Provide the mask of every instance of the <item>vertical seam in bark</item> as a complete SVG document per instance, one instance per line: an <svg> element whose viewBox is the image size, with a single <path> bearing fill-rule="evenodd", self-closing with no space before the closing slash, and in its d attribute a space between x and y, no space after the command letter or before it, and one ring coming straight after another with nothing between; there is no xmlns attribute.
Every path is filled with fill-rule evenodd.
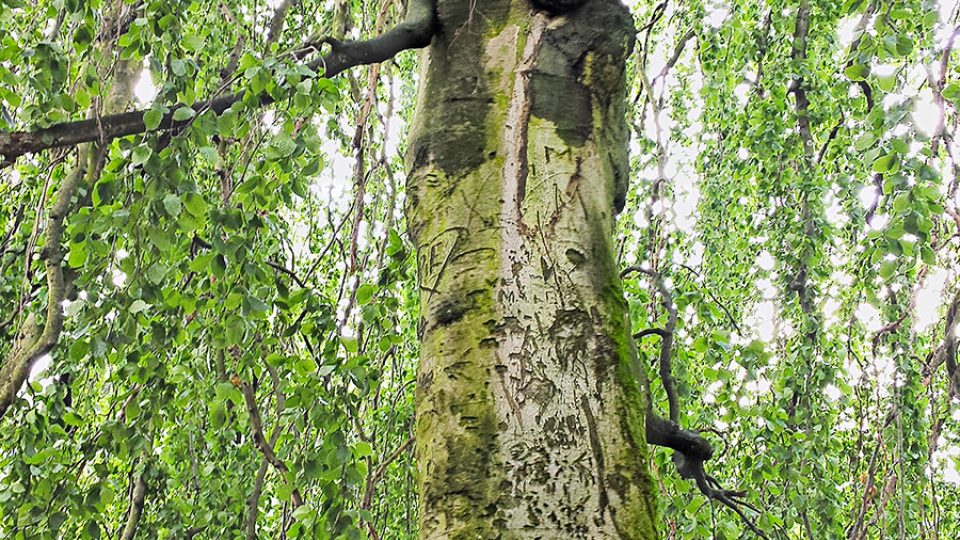
<svg viewBox="0 0 960 540"><path fill-rule="evenodd" d="M530 90L530 74L535 64L547 24L547 18L541 14L535 14L532 19L532 24L523 53L521 63L516 67L514 86L510 99L504 134L505 161L503 179L503 193L505 200L505 210L513 214L507 218L515 221L518 226L521 222L520 207L525 195L528 166L527 150L528 146L528 128L531 107Z"/></svg>
<svg viewBox="0 0 960 540"><path fill-rule="evenodd" d="M586 395L581 395L581 405L586 419L590 443L594 456L597 462L596 468L597 474L597 484L599 492L599 501L600 519L603 520L609 504L609 499L606 486L605 477L605 463L599 435L596 426L596 420L589 405L589 401ZM613 514L613 509L611 509L611 518L616 529L615 517Z"/></svg>
<svg viewBox="0 0 960 540"><path fill-rule="evenodd" d="M510 391L506 379L506 366L502 367L498 367L496 370L498 376L497 378L508 404L510 408L516 416L518 420L522 420L522 412L516 400Z"/></svg>

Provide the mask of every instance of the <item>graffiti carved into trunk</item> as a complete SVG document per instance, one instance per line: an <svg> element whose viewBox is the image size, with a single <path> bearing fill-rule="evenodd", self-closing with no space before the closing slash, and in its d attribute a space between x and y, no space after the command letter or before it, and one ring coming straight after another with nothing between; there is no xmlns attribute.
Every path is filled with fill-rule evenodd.
<svg viewBox="0 0 960 540"><path fill-rule="evenodd" d="M421 488L421 538L653 538L654 520L643 433L644 398L612 247L614 216L622 206L626 188L626 130L623 107L625 60L633 45L633 25L627 10L617 0L588 2L573 11L536 10L528 1L439 1L438 33L424 60L424 76L410 149L409 224L417 247L422 308L417 440Z"/></svg>

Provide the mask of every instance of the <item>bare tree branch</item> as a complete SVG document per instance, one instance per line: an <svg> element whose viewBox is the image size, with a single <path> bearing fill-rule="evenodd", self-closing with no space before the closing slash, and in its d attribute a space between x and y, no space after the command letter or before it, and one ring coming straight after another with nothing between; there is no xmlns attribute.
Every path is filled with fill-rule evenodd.
<svg viewBox="0 0 960 540"><path fill-rule="evenodd" d="M287 14L298 2L300 0L283 0L279 6L275 10L269 28L266 42L268 45L278 40L283 29Z"/></svg>
<svg viewBox="0 0 960 540"><path fill-rule="evenodd" d="M682 429L674 422L663 419L648 411L646 418L646 436L648 444L674 449L673 461L682 478L693 480L703 495L719 502L734 511L754 534L765 540L769 538L745 512L744 507L759 514L760 510L745 500L747 492L722 489L719 482L705 471L704 463L713 457L713 448L698 432Z"/></svg>
<svg viewBox="0 0 960 540"><path fill-rule="evenodd" d="M104 150L102 145L93 144L79 152L75 169L59 185L45 224L45 240L40 255L44 263L47 280L47 295L46 318L42 327L38 324L35 314L30 314L20 328L0 368L0 418L3 417L26 380L32 367L39 358L53 350L60 338L64 320L62 303L72 286L70 280L65 280L62 261L64 257L61 245L65 229L65 220L74 207L74 198L79 195L81 186L85 183L91 185L99 175L104 162ZM132 79L131 62L122 60L110 68L115 72L113 87L102 105L107 110L126 106L127 100L132 93ZM28 245L27 257L32 256L33 245ZM96 124L97 119L94 111L94 118L87 121ZM5 137L0 133L0 142Z"/></svg>
<svg viewBox="0 0 960 540"><path fill-rule="evenodd" d="M659 292L664 307L668 313L668 321L665 329L648 329L640 332L634 337L638 339L647 335L656 334L662 338L659 360L659 373L662 383L667 394L670 418L664 419L655 414L649 399L646 415L646 439L648 444L674 449L673 461L682 478L693 480L702 494L725 505L736 513L750 530L760 538L768 538L743 508L749 509L759 514L760 510L745 500L746 492L724 489L717 480L706 472L704 464L713 457L714 451L710 443L697 432L680 428L678 422L680 413L679 400L670 360L677 319L677 312L670 289L663 278L658 273L640 266L631 266L621 272L622 277L634 272L645 274L652 279ZM649 396L649 383L647 389Z"/></svg>
<svg viewBox="0 0 960 540"><path fill-rule="evenodd" d="M270 460L265 456L264 460L259 468L250 494L247 499L246 540L257 540L257 522L259 510L259 501ZM279 375L274 367L267 362L264 362L273 383L275 398L277 420L279 424L285 406L285 397L280 387ZM279 425L274 430L269 442L269 448L274 448L282 431Z"/></svg>

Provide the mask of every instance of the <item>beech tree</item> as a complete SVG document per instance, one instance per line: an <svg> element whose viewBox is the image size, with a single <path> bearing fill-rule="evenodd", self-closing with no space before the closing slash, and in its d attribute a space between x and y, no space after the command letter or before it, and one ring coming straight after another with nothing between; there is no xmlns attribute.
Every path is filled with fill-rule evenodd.
<svg viewBox="0 0 960 540"><path fill-rule="evenodd" d="M1 233L0 500L4 537L319 538L822 538L947 537L958 532L956 313L957 210L953 99L960 97L951 62L958 6L930 0L669 3L607 0L393 0L167 2L131 0L1 1L0 78Z"/></svg>

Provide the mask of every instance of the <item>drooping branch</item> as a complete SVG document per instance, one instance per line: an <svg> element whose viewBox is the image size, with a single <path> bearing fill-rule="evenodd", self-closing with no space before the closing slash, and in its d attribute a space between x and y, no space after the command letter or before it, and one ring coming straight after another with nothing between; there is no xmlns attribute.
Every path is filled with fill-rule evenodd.
<svg viewBox="0 0 960 540"><path fill-rule="evenodd" d="M661 347L659 357L659 374L668 399L669 418L673 422L679 422L679 398L672 372L672 364L671 360L674 336L678 315L671 291L662 277L654 271L638 266L631 266L623 271L620 275L624 276L632 272L639 272L651 277L660 295L662 304L668 315L667 325L662 332L658 333L661 337Z"/></svg>
<svg viewBox="0 0 960 540"><path fill-rule="evenodd" d="M45 237L40 255L47 278L46 317L41 326L35 313L29 314L18 330L0 368L0 420L4 416L29 376L30 371L39 358L51 352L59 342L64 323L63 301L73 288L72 280L65 276L63 265L64 254L62 244L66 228L65 222L75 206L74 199L82 195L82 187L92 185L98 178L104 164L105 152L101 145L95 144L82 148L78 153L76 168L59 184L43 228ZM109 67L114 73L113 89L105 98L101 106L104 111L122 110L126 106L133 90L131 61L121 61ZM27 269L33 254L34 246L32 240L26 245ZM105 53L110 51L113 44L103 44ZM17 309L21 309L25 305L21 303ZM0 142L4 135L0 133Z"/></svg>
<svg viewBox="0 0 960 540"><path fill-rule="evenodd" d="M383 477L386 473L389 466L401 456L412 446L415 441L415 437L411 436L384 459L376 469L371 469L366 481L364 494L361 505L361 509L369 509L372 503L377 484Z"/></svg>
<svg viewBox="0 0 960 540"><path fill-rule="evenodd" d="M251 492L246 501L247 513L245 526L246 530L245 536L246 540L256 540L257 536L257 523L259 511L259 502L269 465L268 461L264 459L256 474ZM278 429L275 433L279 433Z"/></svg>
<svg viewBox="0 0 960 540"><path fill-rule="evenodd" d="M56 200L50 211L46 226L46 242L41 254L46 271L48 288L48 298L46 320L41 328L32 314L28 317L16 338L0 369L0 418L3 417L26 380L33 366L39 358L51 351L58 341L63 324L64 316L62 305L66 292L62 266L63 254L61 246L65 218L71 205L71 201L86 173L86 162L81 158L73 172L67 176L57 191Z"/></svg>
<svg viewBox="0 0 960 540"><path fill-rule="evenodd" d="M401 51L428 46L434 34L436 23L435 0L411 0L405 20L383 35L366 41L346 42L331 38L323 38L307 45L315 50L326 44L329 49L328 54L306 64L311 70L322 73L324 77L331 78L354 66L378 63L388 60ZM8 163L23 155L60 147L72 146L87 142L106 141L148 131L144 119L147 110L137 110L98 118L58 124L35 131L0 133L0 155ZM220 115L244 97L244 91L232 94L219 96L189 105L198 114L207 111ZM163 117L157 129L163 131L179 129L188 125L192 119L174 120L174 106ZM263 107L275 101L269 94L263 93L257 97L257 103Z"/></svg>
<svg viewBox="0 0 960 540"><path fill-rule="evenodd" d="M140 472L132 471L130 498L130 504L127 515L127 520L119 540L134 540L141 517L145 502L147 487L145 476L146 470ZM148 466L146 458L141 459L144 469Z"/></svg>
<svg viewBox="0 0 960 540"><path fill-rule="evenodd" d="M804 154L809 157L813 154L813 140L809 116L809 110L810 102L807 96L804 77L798 74L791 83L791 91L795 97L798 129L803 146ZM799 65L803 64L807 57L807 40L810 24L810 6L808 0L801 0L796 19L792 55L792 60Z"/></svg>
<svg viewBox="0 0 960 540"><path fill-rule="evenodd" d="M716 479L706 472L704 464L713 457L714 451L710 443L696 431L682 429L679 425L680 407L678 394L670 360L678 316L672 293L662 276L658 273L640 266L631 266L621 272L622 277L634 272L645 274L653 280L661 297L661 301L668 314L668 320L665 329L647 329L635 335L636 339L655 334L662 338L659 359L659 375L668 397L669 419L662 418L655 413L649 400L646 413L646 439L649 444L674 450L673 461L681 478L693 480L700 492L708 498L719 502L734 511L752 532L764 539L769 538L745 512L744 507L760 514L760 510L745 500L747 492L724 489Z"/></svg>
<svg viewBox="0 0 960 540"><path fill-rule="evenodd" d="M250 419L251 426L253 433L255 445L264 457L285 479L289 469L285 463L276 455L275 451L274 444L267 440L263 433L262 418L256 400L254 387L249 383L243 381L240 385ZM295 486L291 493L291 501L295 508L302 505L303 500L299 490Z"/></svg>
<svg viewBox="0 0 960 540"><path fill-rule="evenodd" d="M734 511L754 534L765 540L769 538L743 510L747 508L759 514L760 510L745 499L747 493L743 491L736 491L724 489L716 478L707 473L704 466L705 462L713 457L713 447L700 434L694 431L681 429L676 423L661 418L648 409L646 417L646 436L648 444L674 449L673 461L682 478L693 480L701 492L708 498L719 502Z"/></svg>
<svg viewBox="0 0 960 540"><path fill-rule="evenodd" d="M697 37L697 34L695 30L691 28L678 40L673 52L658 74L654 77L654 81L665 78L671 69L676 65L684 51L688 42L695 37Z"/></svg>
<svg viewBox="0 0 960 540"><path fill-rule="evenodd" d="M247 499L246 540L257 540L257 523L259 511L259 501L270 462L269 458L265 457L256 475L251 492ZM276 406L276 416L279 424L285 405L285 397L280 387L280 380L276 370L268 361L264 363L273 383ZM274 430L269 441L269 448L275 448L283 429L278 425Z"/></svg>
<svg viewBox="0 0 960 540"><path fill-rule="evenodd" d="M928 360L923 368L923 376L929 381L942 364L946 364L946 373L948 381L948 390L950 398L960 390L960 371L957 360L958 348L956 328L960 314L960 290L958 290L948 307L945 319L944 336L941 344L931 352Z"/></svg>
<svg viewBox="0 0 960 540"><path fill-rule="evenodd" d="M275 10L274 15L269 26L267 37L267 44L276 41L279 37L283 29L287 14L294 7L298 0L283 0Z"/></svg>
<svg viewBox="0 0 960 540"><path fill-rule="evenodd" d="M118 40L120 36L127 32L132 24L140 14L145 3L141 0L131 5L122 4L119 8L119 12L113 17L109 18L98 36L98 41L110 43L114 43Z"/></svg>

